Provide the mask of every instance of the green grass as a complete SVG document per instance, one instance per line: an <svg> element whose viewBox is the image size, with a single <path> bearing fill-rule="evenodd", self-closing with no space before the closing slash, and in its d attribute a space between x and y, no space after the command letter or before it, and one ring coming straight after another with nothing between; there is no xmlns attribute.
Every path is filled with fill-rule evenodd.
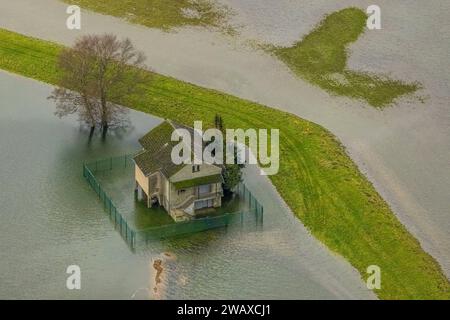
<svg viewBox="0 0 450 320"><path fill-rule="evenodd" d="M144 201L136 201L134 210L133 214L129 218L135 228L136 226L136 231L143 230L150 228L172 224L176 223L167 212L161 207L157 207L147 208L147 207Z"/></svg>
<svg viewBox="0 0 450 320"><path fill-rule="evenodd" d="M450 284L433 258L422 250L419 243L400 223L387 205L347 155L344 149L331 133L316 124L303 120L294 115L215 91L203 88L155 73L153 83L146 88L146 95L142 97L131 96L119 102L134 109L165 118L169 118L191 126L194 120L202 120L212 124L216 113L221 114L226 125L231 128L280 128L280 172L270 178L280 194L295 214L315 236L332 250L346 258L360 273L363 279L367 279L366 268L374 264L380 266L382 273L382 289L374 292L382 299L450 299ZM37 40L0 29L0 68L52 84L57 83L58 73L54 64L61 47L49 42Z"/></svg>
<svg viewBox="0 0 450 320"><path fill-rule="evenodd" d="M357 40L364 31L367 17L363 10L356 8L347 8L329 15L310 33L291 47L272 48L271 51L297 74L312 83L326 90L330 93L364 100L374 107L381 108L392 104L395 99L403 95L413 93L421 87L418 83L404 83L398 80L392 80L383 76L349 70L347 66L348 53L347 49L348 45Z"/></svg>
<svg viewBox="0 0 450 320"><path fill-rule="evenodd" d="M210 0L134 0L130 1L116 0L101 1L95 0L61 0L64 2L73 5L78 5L83 8L101 13L126 19L130 22L143 25L149 27L162 29L167 31L176 27L193 26L213 27L232 32L231 28L227 24L227 18L231 12L227 7L218 4L214 1ZM195 15L184 13L187 12L195 12Z"/></svg>

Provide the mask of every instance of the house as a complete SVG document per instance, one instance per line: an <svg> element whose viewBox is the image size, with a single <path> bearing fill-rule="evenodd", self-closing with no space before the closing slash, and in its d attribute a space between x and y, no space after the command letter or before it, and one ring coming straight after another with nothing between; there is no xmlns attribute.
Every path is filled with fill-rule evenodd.
<svg viewBox="0 0 450 320"><path fill-rule="evenodd" d="M135 165L136 192L138 197L146 202L147 207L162 206L172 217L176 221L189 220L206 211L210 208L217 208L221 206L223 193L222 186L222 167L217 165L204 163L200 165L186 164L174 164L171 158L172 147L179 143L171 141L172 132L176 129L181 128L187 129L191 135L193 141L194 129L166 120L138 140L144 149L134 157Z"/></svg>

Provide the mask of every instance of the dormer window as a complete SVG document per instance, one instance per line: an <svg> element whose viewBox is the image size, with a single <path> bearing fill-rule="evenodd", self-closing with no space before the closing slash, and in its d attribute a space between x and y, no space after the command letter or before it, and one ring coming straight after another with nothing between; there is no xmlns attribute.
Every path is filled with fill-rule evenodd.
<svg viewBox="0 0 450 320"><path fill-rule="evenodd" d="M192 169L193 174L195 172L199 172L200 170L200 165L194 165L193 164Z"/></svg>

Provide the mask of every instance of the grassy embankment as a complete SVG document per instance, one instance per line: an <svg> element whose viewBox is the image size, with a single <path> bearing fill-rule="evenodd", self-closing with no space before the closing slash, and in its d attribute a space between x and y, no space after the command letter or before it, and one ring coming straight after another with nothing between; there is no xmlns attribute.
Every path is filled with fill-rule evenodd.
<svg viewBox="0 0 450 320"><path fill-rule="evenodd" d="M235 31L227 24L228 17L231 12L227 7L211 0L199 0L195 1L185 0L134 0L130 1L116 0L103 1L93 0L60 0L66 3L73 5L78 5L83 8L104 14L126 19L130 22L153 28L158 28L167 31L177 27L190 26L194 26L213 27L226 32L231 33Z"/></svg>
<svg viewBox="0 0 450 320"><path fill-rule="evenodd" d="M201 120L212 124L215 113L220 113L229 128L280 128L280 170L278 174L270 177L273 183L290 208L315 236L332 250L344 256L360 273L363 279L367 279L366 268L370 265L377 264L382 269L382 289L375 292L380 298L389 299L400 298L429 299L450 298L450 284L433 258L422 250L417 240L411 236L367 180L358 170L334 136L321 127L291 114L267 107L212 90L203 88L168 77L155 74L153 82L148 88L145 96L140 98L131 96L119 102L126 106L165 118L170 118L191 126L194 120ZM55 63L62 46L31 38L0 29L0 68L52 84L57 83L58 73Z"/></svg>
<svg viewBox="0 0 450 320"><path fill-rule="evenodd" d="M294 72L308 81L326 90L330 93L364 100L372 106L377 108L381 108L393 103L395 99L403 95L413 93L421 87L418 83L408 84L398 80L392 80L384 76L349 70L347 66L348 51L347 46L358 39L365 29L367 16L363 11L357 8L348 8L328 15L313 31L291 47L282 47L269 49Z"/></svg>

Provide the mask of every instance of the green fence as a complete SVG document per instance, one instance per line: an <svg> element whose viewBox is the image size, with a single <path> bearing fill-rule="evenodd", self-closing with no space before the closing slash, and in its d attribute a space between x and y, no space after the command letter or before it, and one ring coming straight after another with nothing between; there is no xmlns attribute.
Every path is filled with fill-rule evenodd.
<svg viewBox="0 0 450 320"><path fill-rule="evenodd" d="M116 229L131 248L134 249L136 245L136 231L132 229L114 204L112 200L106 193L100 184L95 178L94 174L100 171L111 170L118 165L126 167L132 163L132 159L130 155L118 157L97 161L83 165L83 175L96 193L103 204L104 210L108 214Z"/></svg>
<svg viewBox="0 0 450 320"><path fill-rule="evenodd" d="M105 211L109 216L116 229L127 243L133 251L139 245L152 240L182 235L217 228L226 227L232 224L239 224L243 225L248 218L254 221L256 226L262 226L263 220L263 207L246 187L242 182L237 187L235 192L245 203L248 206L245 211L226 213L222 215L202 218L139 230L135 230L128 224L126 219L118 210L112 199L104 190L99 182L95 179L95 174L100 172L111 171L118 168L125 168L135 165L131 155L123 155L125 156L114 157L83 164L83 175L96 193L103 205Z"/></svg>

